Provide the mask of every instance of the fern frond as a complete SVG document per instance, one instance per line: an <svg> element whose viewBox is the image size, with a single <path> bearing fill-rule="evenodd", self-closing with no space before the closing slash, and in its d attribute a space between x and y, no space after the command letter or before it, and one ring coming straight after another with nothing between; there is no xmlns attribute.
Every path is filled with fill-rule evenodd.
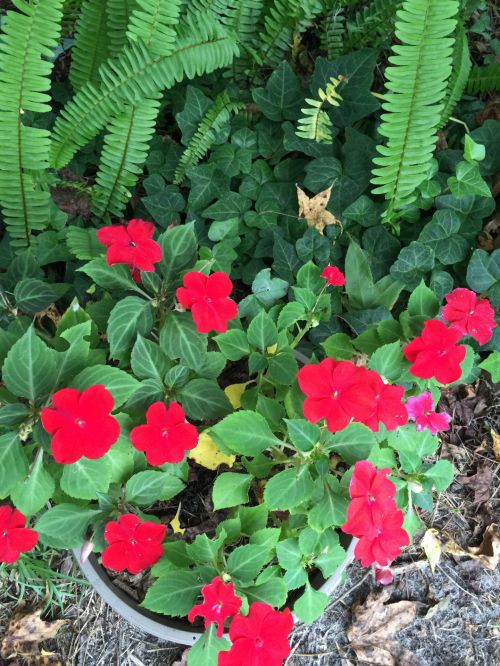
<svg viewBox="0 0 500 666"><path fill-rule="evenodd" d="M232 113L238 113L240 109L244 108L244 104L230 100L228 93L225 91L215 99L213 106L209 108L183 153L175 172L174 184L179 184L182 182L188 169L198 163L206 154L216 139L217 135L224 126L230 119Z"/></svg>
<svg viewBox="0 0 500 666"><path fill-rule="evenodd" d="M342 100L342 98L337 89L344 79L342 75L338 79L331 77L325 89L319 89L318 94L319 100L313 99L305 99L309 106L301 109L303 115L298 121L298 125L296 133L299 137L313 140L319 143L331 143L332 139L332 124L327 112L325 111L324 106L327 103L333 106L339 106Z"/></svg>
<svg viewBox="0 0 500 666"><path fill-rule="evenodd" d="M78 149L84 145L106 125L108 118L127 103L138 104L145 98L154 97L158 91L168 88L186 78L192 78L230 65L234 56L239 52L237 46L223 28L207 16L202 16L195 25L191 22L186 22L178 26L175 50L169 56L155 56L139 41L125 47L119 57L105 63L101 68L100 73L102 82L99 88L87 83L68 104L58 117L53 132L51 163L56 169L67 164Z"/></svg>
<svg viewBox="0 0 500 666"><path fill-rule="evenodd" d="M471 94L476 94L486 92L500 92L500 62L494 62L485 66L474 66L471 71L467 85L467 92Z"/></svg>
<svg viewBox="0 0 500 666"><path fill-rule="evenodd" d="M348 20L346 26L347 32L344 42L344 47L346 51L353 49L357 49L368 46L373 47L378 47L391 35L394 29L394 22L397 10L401 4L401 0L371 0L371 2L366 3L353 14L352 18Z"/></svg>
<svg viewBox="0 0 500 666"><path fill-rule="evenodd" d="M258 64L263 66L276 67L278 66L285 52L289 49L292 39L294 28L301 15L301 0L275 0L264 18L264 31L260 33L260 39L262 43L261 50L258 55Z"/></svg>
<svg viewBox="0 0 500 666"><path fill-rule="evenodd" d="M142 41L154 55L167 55L173 51L176 39L176 33L173 27L179 22L180 0L136 0L137 6L132 13L127 33L128 38L132 42Z"/></svg>
<svg viewBox="0 0 500 666"><path fill-rule="evenodd" d="M72 50L72 63L69 77L74 90L79 90L85 83L90 82L96 84L99 80L99 67L106 59L108 55L106 15L106 0L85 0L76 27L75 45Z"/></svg>
<svg viewBox="0 0 500 666"><path fill-rule="evenodd" d="M380 134L388 139L387 144L376 146L380 157L373 158L377 167L373 169L372 183L377 186L372 192L385 195L389 202L386 218L392 221L395 209L414 201L416 189L425 178L436 142L436 132L442 113L447 81L451 72L453 38L449 36L455 30L458 0L404 0L396 25L396 35L401 44L394 46L386 72L388 93L385 97Z"/></svg>
<svg viewBox="0 0 500 666"><path fill-rule="evenodd" d="M108 42L110 55L114 56L118 55L121 50L127 43L127 30L131 15L136 6L136 0L106 0Z"/></svg>
<svg viewBox="0 0 500 666"><path fill-rule="evenodd" d="M28 3L23 0L16 0L15 4L19 11L8 11L0 44L0 155L0 203L6 225L14 245L20 247L29 245L31 231L45 229L48 222L50 206L50 193L46 190L37 189L32 172L47 170L50 145L50 133L46 130L23 125L23 115L27 110L42 114L51 110L49 103L50 74L53 64L46 58L51 56L59 38L63 0L40 0Z"/></svg>
<svg viewBox="0 0 500 666"><path fill-rule="evenodd" d="M341 9L338 5L328 14L325 20L323 32L321 34L321 40L322 48L326 51L328 59L334 59L343 53L343 44L345 28L345 17Z"/></svg>
<svg viewBox="0 0 500 666"><path fill-rule="evenodd" d="M63 7L63 15L61 24L62 26L62 35L65 36L69 35L73 30L79 15L81 8L83 0L65 0Z"/></svg>
<svg viewBox="0 0 500 666"><path fill-rule="evenodd" d="M98 172L96 178L92 210L94 214L104 220L111 215L121 216L130 196L129 190L136 184L147 156L149 148L149 143L153 135L160 105L159 99L148 99L142 101L140 105L134 106L127 106L123 112L112 119L105 138Z"/></svg>
<svg viewBox="0 0 500 666"><path fill-rule="evenodd" d="M453 55L453 61L452 72L448 82L444 107L441 117L441 121L438 127L439 130L446 125L456 105L461 98L468 80L471 68L471 61L466 31L461 23L457 24L456 38Z"/></svg>

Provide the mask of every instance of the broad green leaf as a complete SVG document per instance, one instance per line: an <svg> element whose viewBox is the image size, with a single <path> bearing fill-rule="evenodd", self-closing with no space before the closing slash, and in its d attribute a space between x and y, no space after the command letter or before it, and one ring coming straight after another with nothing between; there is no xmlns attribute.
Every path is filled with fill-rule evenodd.
<svg viewBox="0 0 500 666"><path fill-rule="evenodd" d="M273 476L267 483L264 492L264 499L268 508L272 510L288 510L310 499L314 490L314 484L307 467L301 467L298 471L295 467L291 467Z"/></svg>
<svg viewBox="0 0 500 666"><path fill-rule="evenodd" d="M328 602L328 595L313 589L309 582L307 581L303 595L294 603L294 611L298 618L304 623L309 624L313 622L321 616Z"/></svg>
<svg viewBox="0 0 500 666"><path fill-rule="evenodd" d="M140 386L138 380L119 368L103 365L95 365L87 368L78 374L69 385L82 391L95 384L102 384L109 390L113 397L114 401L114 409L116 409L128 400L131 396Z"/></svg>
<svg viewBox="0 0 500 666"><path fill-rule="evenodd" d="M283 540L278 543L276 547L276 553L280 566L285 569L293 569L301 566L303 556L299 546L299 542L296 537L292 537Z"/></svg>
<svg viewBox="0 0 500 666"><path fill-rule="evenodd" d="M61 284L54 284L40 280L31 278L27 278L17 283L14 289L14 298L17 306L20 310L29 314L33 314L42 311L57 300L69 289L69 285Z"/></svg>
<svg viewBox="0 0 500 666"><path fill-rule="evenodd" d="M0 498L6 498L12 490L22 483L26 476L28 469L28 465L22 444L16 433L12 432L8 432L0 436Z"/></svg>
<svg viewBox="0 0 500 666"><path fill-rule="evenodd" d="M268 604L276 608L280 608L285 604L288 594L287 586L283 579L276 577L269 578L270 579L258 584L244 588L244 592L250 603L255 602L260 602Z"/></svg>
<svg viewBox="0 0 500 666"><path fill-rule="evenodd" d="M197 254L198 246L192 223L179 225L166 230L158 240L163 252L163 256L160 267L168 287L172 290L180 281L181 273L187 269L193 267L197 259Z"/></svg>
<svg viewBox="0 0 500 666"><path fill-rule="evenodd" d="M258 105L262 112L268 119L273 121L296 120L300 114L300 110L303 103L303 93L299 80L288 63L285 59L280 65L272 74L268 80L265 88L257 88L253 90L253 96L254 102Z"/></svg>
<svg viewBox="0 0 500 666"><path fill-rule="evenodd" d="M140 379L147 379L151 378L163 382L165 375L169 369L170 363L157 343L145 338L138 334L137 338L132 350L131 357L131 364L132 370L135 376Z"/></svg>
<svg viewBox="0 0 500 666"><path fill-rule="evenodd" d="M313 448L319 441L321 433L319 426L315 425L304 419L296 419L292 420L288 419L284 419L286 423L291 442L301 451L306 452L311 451Z"/></svg>
<svg viewBox="0 0 500 666"><path fill-rule="evenodd" d="M338 527L345 522L348 499L339 493L339 484L333 477L329 476L324 478L324 493L322 498L316 501L308 515L308 523L311 528L318 532L323 532L328 528L334 526Z"/></svg>
<svg viewBox="0 0 500 666"><path fill-rule="evenodd" d="M181 616L186 616L196 601L200 592L203 583L196 571L179 570L173 575L167 575L160 578L150 587L141 606L151 611L175 617Z"/></svg>
<svg viewBox="0 0 500 666"><path fill-rule="evenodd" d="M211 623L207 631L201 635L188 652L187 662L187 666L217 666L218 662L218 657L220 652L229 650L231 643L225 638L219 638L216 634L216 627L215 623Z"/></svg>
<svg viewBox="0 0 500 666"><path fill-rule="evenodd" d="M226 472L219 475L216 479L214 484L212 493L214 510L246 504L249 500L248 494L251 482L253 477L251 475Z"/></svg>
<svg viewBox="0 0 500 666"><path fill-rule="evenodd" d="M304 305L297 302L290 302L285 305L280 312L278 319L278 329L281 330L291 327L299 321L307 319Z"/></svg>
<svg viewBox="0 0 500 666"><path fill-rule="evenodd" d="M55 488L55 484L52 477L43 466L43 450L39 449L37 453L31 469L28 475L22 483L16 485L11 492L11 498L14 505L23 514L28 517L33 515L42 509L52 496Z"/></svg>
<svg viewBox="0 0 500 666"><path fill-rule="evenodd" d="M254 457L266 449L281 443L273 434L265 418L254 412L247 410L242 410L229 415L210 429L210 433L221 447L227 452L240 454Z"/></svg>
<svg viewBox="0 0 500 666"><path fill-rule="evenodd" d="M248 327L247 336L249 344L264 353L268 347L271 347L277 343L278 339L278 334L276 326L268 313L262 310L253 318Z"/></svg>
<svg viewBox="0 0 500 666"><path fill-rule="evenodd" d="M362 309L366 307L371 307L371 302L373 295L373 279L366 253L360 247L357 243L351 241L346 255L345 266L346 289L349 299L349 305L350 309Z"/></svg>
<svg viewBox="0 0 500 666"><path fill-rule="evenodd" d="M227 560L227 571L231 576L244 582L254 580L264 565L271 559L272 555L270 550L263 549L260 545L248 544L236 548L231 552Z"/></svg>
<svg viewBox="0 0 500 666"><path fill-rule="evenodd" d="M150 302L136 296L127 296L119 301L112 310L108 321L107 334L108 340L110 347L110 358L118 358L122 352L129 350L133 346L137 334L145 335L149 333L153 325L153 312Z"/></svg>
<svg viewBox="0 0 500 666"><path fill-rule="evenodd" d="M32 401L43 402L54 385L57 376L56 359L56 352L50 349L36 334L32 325L11 348L7 355L2 368L2 379L7 389L16 396L27 398Z"/></svg>
<svg viewBox="0 0 500 666"><path fill-rule="evenodd" d="M416 289L412 292L408 301L408 312L411 317L416 316L428 319L434 318L439 313L439 302L436 296L432 290L426 286L424 281L422 280Z"/></svg>
<svg viewBox="0 0 500 666"><path fill-rule="evenodd" d="M207 336L198 333L190 313L183 313L173 312L168 315L160 332L160 348L173 360L180 359L183 364L190 368L195 370L204 362L207 351Z"/></svg>
<svg viewBox="0 0 500 666"><path fill-rule="evenodd" d="M372 448L376 444L376 439L373 431L364 424L356 423L351 423L344 429L334 434L329 434L326 441L326 445L327 449L339 453L348 464L353 464L359 460L363 460L368 457Z"/></svg>
<svg viewBox="0 0 500 666"><path fill-rule="evenodd" d="M158 500L167 500L172 498L184 489L184 484L181 479L162 471L146 470L134 474L127 482L125 488L126 501L140 505L148 505Z"/></svg>
<svg viewBox="0 0 500 666"><path fill-rule="evenodd" d="M279 278L271 278L271 272L268 268L260 271L252 282L252 292L260 303L267 307L269 307L274 304L278 300L286 295L289 286L287 282Z"/></svg>
<svg viewBox="0 0 500 666"><path fill-rule="evenodd" d="M325 341L320 343L328 357L338 360L348 360L356 353L349 336L344 333L335 333L327 338Z"/></svg>
<svg viewBox="0 0 500 666"><path fill-rule="evenodd" d="M207 420L216 419L226 415L232 411L232 407L226 395L215 380L198 378L190 381L182 388L181 395L181 403L185 410L188 417L197 420Z"/></svg>
<svg viewBox="0 0 500 666"><path fill-rule="evenodd" d="M238 510L238 515L241 525L241 531L243 534L250 535L257 531L265 528L267 524L269 514L267 509L263 503L254 507L249 507L241 506Z"/></svg>
<svg viewBox="0 0 500 666"><path fill-rule="evenodd" d="M80 499L97 499L99 495L107 493L111 478L111 468L105 456L95 460L92 460L84 457L72 464L64 465L63 472L60 481L60 487L68 496Z"/></svg>
<svg viewBox="0 0 500 666"><path fill-rule="evenodd" d="M384 378L393 382L399 381L404 368L404 359L401 348L401 342L397 341L382 346L373 353L368 364L369 368L376 371Z"/></svg>
<svg viewBox="0 0 500 666"><path fill-rule="evenodd" d="M491 192L489 186L482 177L478 165L472 162L462 161L457 164L455 175L450 177L447 182L448 186L455 197L460 198L469 195L476 195L484 197L491 197Z"/></svg>
<svg viewBox="0 0 500 666"><path fill-rule="evenodd" d="M81 545L83 541L85 532L90 522L100 514L100 511L86 507L79 506L67 503L56 506L45 512L36 523L35 528L39 533L42 542L47 545L56 548L66 549L75 548Z"/></svg>
<svg viewBox="0 0 500 666"><path fill-rule="evenodd" d="M78 269L87 275L99 286L107 290L132 291L140 291L131 276L130 269L125 265L117 264L109 266L104 258L100 257L92 260L84 266Z"/></svg>
<svg viewBox="0 0 500 666"><path fill-rule="evenodd" d="M442 492L451 485L454 477L454 469L452 463L446 460L440 460L424 471L424 476L432 481L437 491Z"/></svg>
<svg viewBox="0 0 500 666"><path fill-rule="evenodd" d="M277 384L289 385L293 383L298 371L298 363L292 351L282 351L268 357L268 375L269 379Z"/></svg>
<svg viewBox="0 0 500 666"><path fill-rule="evenodd" d="M435 452L439 444L437 436L433 435L427 430L421 432L417 432L413 424L408 424L388 433L388 443L398 454L402 468L405 472L410 473L414 472L420 468L423 458L431 455Z"/></svg>
<svg viewBox="0 0 500 666"><path fill-rule="evenodd" d="M492 382L496 383L500 382L500 352L494 351L478 366L490 373Z"/></svg>
<svg viewBox="0 0 500 666"><path fill-rule="evenodd" d="M213 337L223 355L230 361L237 361L249 354L250 351L247 339L246 333L239 329L231 329L226 332Z"/></svg>

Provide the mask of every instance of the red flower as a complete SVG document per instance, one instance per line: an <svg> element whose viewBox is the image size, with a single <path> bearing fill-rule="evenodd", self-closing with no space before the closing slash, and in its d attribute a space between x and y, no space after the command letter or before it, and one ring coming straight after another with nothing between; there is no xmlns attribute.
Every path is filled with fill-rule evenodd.
<svg viewBox="0 0 500 666"><path fill-rule="evenodd" d="M26 528L26 518L21 512L7 505L0 506L0 563L11 564L17 561L21 553L28 551L34 548L38 541L38 533L34 530Z"/></svg>
<svg viewBox="0 0 500 666"><path fill-rule="evenodd" d="M322 419L326 419L328 429L333 432L344 429L352 420L363 421L369 418L373 412L375 394L373 390L366 382L366 370L356 366L348 361L335 361L331 358L327 358L317 365L312 364L303 366L299 371L297 375L299 386L306 395L303 406L304 417L314 424Z"/></svg>
<svg viewBox="0 0 500 666"><path fill-rule="evenodd" d="M354 553L356 558L361 561L362 566L369 566L374 563L376 563L381 566L388 566L400 553L403 546L409 545L409 537L406 531L402 527L404 517L402 511L396 509L394 505L377 517L376 521L377 533L373 536L362 536L356 545Z"/></svg>
<svg viewBox="0 0 500 666"><path fill-rule="evenodd" d="M47 432L54 435L52 439L51 446L53 456L56 461L63 464L73 463L84 457L95 459L102 457L118 439L120 432L120 426L118 421L110 415L114 402L112 394L101 384L91 386L82 392L76 389L68 388L57 391L51 398L54 408L43 408L41 412L42 425Z"/></svg>
<svg viewBox="0 0 500 666"><path fill-rule="evenodd" d="M151 222L147 222L139 219L133 219L126 225L113 225L97 229L97 239L108 248L106 258L108 265L119 264L124 264L128 265L135 280L140 281L140 271L154 271L154 264L162 259L162 251L160 245L152 239L154 232L154 226Z"/></svg>
<svg viewBox="0 0 500 666"><path fill-rule="evenodd" d="M165 463L177 463L183 460L185 451L194 448L198 441L198 433L196 427L186 422L184 409L176 402L171 402L167 408L163 402L155 402L148 409L146 413L147 425L141 425L132 429L130 436L133 446L137 449L145 452L148 463L152 465L161 465Z"/></svg>
<svg viewBox="0 0 500 666"><path fill-rule="evenodd" d="M460 331L448 327L441 321L434 319L426 321L421 335L404 347L403 352L406 358L412 363L410 370L414 376L425 379L435 377L440 383L445 384L453 382L459 379L461 375L460 363L464 360L466 353L465 346L456 344L461 336Z"/></svg>
<svg viewBox="0 0 500 666"><path fill-rule="evenodd" d="M395 506L394 498L396 491L395 484L386 477L392 471L388 468L378 470L370 461L356 461L350 483L349 490L351 501L347 510L347 521L342 527L343 531L356 537L371 536L376 536L379 530L377 526L378 519L387 509Z"/></svg>
<svg viewBox="0 0 500 666"><path fill-rule="evenodd" d="M230 582L225 584L220 577L216 576L211 583L204 586L201 591L204 601L203 603L193 606L188 615L188 621L193 622L197 615L205 618L205 628L208 629L210 624L214 621L217 625L217 636L222 637L224 630L224 624L228 618L232 617L237 614L240 609L242 603L242 599L235 595L233 583Z"/></svg>
<svg viewBox="0 0 500 666"><path fill-rule="evenodd" d="M365 374L374 393L374 407L373 411L369 417L363 420L363 423L376 433L379 429L379 423L382 422L387 430L394 430L407 423L408 417L406 408L402 401L405 391L402 386L386 384L377 372L367 370Z"/></svg>
<svg viewBox="0 0 500 666"><path fill-rule="evenodd" d="M321 274L321 277L325 278L328 285L335 286L342 286L346 283L344 274L335 266L327 265Z"/></svg>
<svg viewBox="0 0 500 666"><path fill-rule="evenodd" d="M255 602L251 605L247 616L237 615L232 621L229 631L229 636L233 645L229 651L219 653L218 666L282 666L283 661L292 653L288 637L293 627L293 616L288 608L281 612L275 610L266 603Z"/></svg>
<svg viewBox="0 0 500 666"><path fill-rule="evenodd" d="M176 294L178 300L183 307L190 310L198 332L203 334L213 330L220 332L227 332L227 322L237 316L238 312L237 304L228 297L233 289L233 284L229 277L223 272L216 272L208 276L200 272L193 271L186 274L183 281L184 286L177 289Z"/></svg>
<svg viewBox="0 0 500 666"><path fill-rule="evenodd" d="M439 431L444 431L449 429L449 424L451 420L451 416L445 412L437 413L434 409L434 403L430 391L426 391L419 396L408 398L406 405L409 416L415 421L417 431L421 431L427 428L434 435Z"/></svg>
<svg viewBox="0 0 500 666"><path fill-rule="evenodd" d="M142 522L135 514L126 514L120 516L118 520L107 523L104 533L104 537L108 545L102 553L102 563L104 567L117 571L127 571L131 574L136 574L156 563L163 555L162 542L166 533L166 525L146 521Z"/></svg>
<svg viewBox="0 0 500 666"><path fill-rule="evenodd" d="M444 296L447 302L442 311L442 315L445 320L451 323L451 327L459 331L464 335L470 335L482 345L489 341L492 336L492 332L496 325L494 318L495 312L488 299L478 299L476 295L473 291L463 288L458 288Z"/></svg>
<svg viewBox="0 0 500 666"><path fill-rule="evenodd" d="M376 563L374 566L375 577L376 581L382 585L387 585L391 584L394 580L394 575L392 571L389 566L379 567Z"/></svg>

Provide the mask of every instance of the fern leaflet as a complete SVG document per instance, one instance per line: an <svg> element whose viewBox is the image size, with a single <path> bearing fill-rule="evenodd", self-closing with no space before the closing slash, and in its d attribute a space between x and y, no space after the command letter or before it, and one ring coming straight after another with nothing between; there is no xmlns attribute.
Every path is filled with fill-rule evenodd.
<svg viewBox="0 0 500 666"><path fill-rule="evenodd" d="M72 64L70 72L70 81L74 90L78 90L87 82L97 83L99 79L99 67L106 60L108 53L106 34L106 0L85 0L76 27L75 45L72 50Z"/></svg>
<svg viewBox="0 0 500 666"><path fill-rule="evenodd" d="M339 106L342 100L342 98L337 89L344 79L340 74L338 80L332 76L325 89L319 89L318 94L319 100L315 99L305 99L309 106L301 109L303 115L298 121L298 125L296 133L300 138L311 139L319 143L331 143L332 139L332 124L327 112L324 108L325 103L334 106Z"/></svg>
<svg viewBox="0 0 500 666"><path fill-rule="evenodd" d="M441 117L441 121L438 127L439 130L446 125L456 105L459 101L463 93L468 80L471 68L471 60L469 50L467 35L462 24L457 24L456 38L453 55L453 63L452 72L448 84L446 95L444 108Z"/></svg>
<svg viewBox="0 0 500 666"><path fill-rule="evenodd" d="M127 43L127 29L132 12L136 6L136 0L107 0L106 4L107 16L107 23L109 50L111 56L117 56L121 50Z"/></svg>
<svg viewBox="0 0 500 666"><path fill-rule="evenodd" d="M333 59L339 56L343 51L343 43L345 27L345 18L340 7L337 7L332 10L326 18L322 35L322 46L325 50L329 59Z"/></svg>
<svg viewBox="0 0 500 666"><path fill-rule="evenodd" d="M473 67L467 84L467 92L471 94L476 94L482 92L500 92L500 62L494 62L484 66L477 66Z"/></svg>
<svg viewBox="0 0 500 666"><path fill-rule="evenodd" d="M132 14L127 34L130 41L134 42L141 40L154 55L170 55L175 45L176 33L173 27L179 22L180 0L136 0L137 6Z"/></svg>
<svg viewBox="0 0 500 666"><path fill-rule="evenodd" d="M372 192L383 195L390 201L385 217L391 222L397 215L394 210L414 201L416 189L425 178L435 145L437 129L442 113L447 81L451 72L453 38L449 35L455 30L458 0L404 0L396 25L396 35L401 44L393 47L393 55L389 57L390 66L386 68L387 89L391 92L385 96L380 134L388 138L387 145L376 146L380 156L373 159L377 167L373 169L372 183L377 186Z"/></svg>
<svg viewBox="0 0 500 666"><path fill-rule="evenodd" d="M31 230L43 230L47 226L51 201L49 191L37 188L32 173L47 169L50 145L50 135L47 130L23 125L23 114L27 111L42 113L50 111L50 98L48 94L52 63L42 57L52 54L59 37L63 0L40 0L28 3L23 0L15 0L20 12L8 11L0 44L0 136L4 137L0 144L0 201L7 229L15 246L21 247L29 245Z"/></svg>

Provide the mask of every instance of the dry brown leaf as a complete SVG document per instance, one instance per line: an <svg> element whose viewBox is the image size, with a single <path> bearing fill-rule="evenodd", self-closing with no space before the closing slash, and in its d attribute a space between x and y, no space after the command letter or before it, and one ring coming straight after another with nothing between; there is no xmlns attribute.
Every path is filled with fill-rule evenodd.
<svg viewBox="0 0 500 666"><path fill-rule="evenodd" d="M41 651L40 644L44 641L55 637L61 626L67 622L66 620L59 620L47 622L41 619L42 607L27 610L22 604L15 612L10 619L5 632L0 651L0 656L5 659L17 656L22 656L31 664L62 664L58 655Z"/></svg>
<svg viewBox="0 0 500 666"><path fill-rule="evenodd" d="M491 430L492 444L494 455L496 460L500 462L500 434L493 430Z"/></svg>
<svg viewBox="0 0 500 666"><path fill-rule="evenodd" d="M442 546L438 530L432 528L428 528L421 540L420 545L423 549L429 562L430 567L433 574L435 573L435 569L440 559L442 552Z"/></svg>
<svg viewBox="0 0 500 666"><path fill-rule="evenodd" d="M297 192L299 208L299 217L304 217L310 227L316 228L322 235L326 226L336 224L341 226L341 222L330 212L326 208L329 201L333 185L312 197L308 197L302 189L297 185Z"/></svg>
<svg viewBox="0 0 500 666"><path fill-rule="evenodd" d="M500 527L496 524L491 524L485 531L483 535L483 541L479 547L470 547L464 550L449 537L447 541L442 547L443 552L459 557L467 557L477 561L484 567L491 570L495 570L500 562Z"/></svg>
<svg viewBox="0 0 500 666"><path fill-rule="evenodd" d="M391 597L392 587L387 587L372 591L364 603L356 602L352 608L353 616L353 621L346 633L359 660L382 666L419 666L421 662L394 639L395 634L409 625L414 621L418 608L423 604L412 601L401 601L391 604L384 604Z"/></svg>
<svg viewBox="0 0 500 666"><path fill-rule="evenodd" d="M476 474L469 476L460 476L456 478L457 482L470 487L474 493L474 504L481 504L487 502L491 496L491 483L494 476L494 472L491 466L485 460L478 464L478 465Z"/></svg>

